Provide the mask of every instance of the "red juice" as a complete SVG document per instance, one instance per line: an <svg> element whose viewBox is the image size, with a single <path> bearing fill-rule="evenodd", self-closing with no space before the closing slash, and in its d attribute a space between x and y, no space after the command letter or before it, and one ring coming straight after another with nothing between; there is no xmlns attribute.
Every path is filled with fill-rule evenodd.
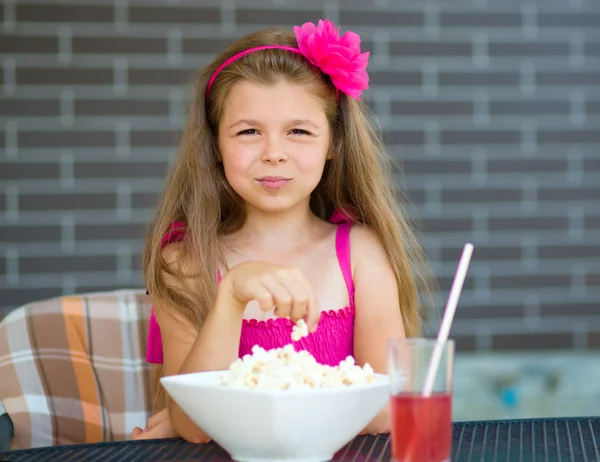
<svg viewBox="0 0 600 462"><path fill-rule="evenodd" d="M452 398L450 394L436 393L427 398L415 393L398 394L391 397L391 417L392 459L396 462L442 462L450 460L451 448L452 418Z"/></svg>

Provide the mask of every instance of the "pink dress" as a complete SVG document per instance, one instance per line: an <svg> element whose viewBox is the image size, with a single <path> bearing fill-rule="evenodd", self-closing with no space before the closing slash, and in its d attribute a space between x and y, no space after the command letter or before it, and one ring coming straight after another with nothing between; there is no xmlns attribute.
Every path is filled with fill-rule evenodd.
<svg viewBox="0 0 600 462"><path fill-rule="evenodd" d="M335 223L339 223L336 232L336 253L349 295L350 305L341 309L322 311L317 330L313 333L295 342L290 341L293 324L292 320L281 318L271 318L266 320L244 319L242 325L239 352L239 357L250 354L253 346L258 345L265 349L279 348L292 343L297 351L306 350L312 354L319 363L328 365L335 366L349 355L353 355L353 336L355 312L354 301L354 290L350 262L350 242L349 237L351 224L341 212L335 212L330 220ZM156 320L153 309L150 321L146 357L148 362L158 364L163 362L162 340L159 326ZM185 232L180 230L168 232L163 241L163 246L182 239ZM181 223L174 223L176 227L181 227Z"/></svg>

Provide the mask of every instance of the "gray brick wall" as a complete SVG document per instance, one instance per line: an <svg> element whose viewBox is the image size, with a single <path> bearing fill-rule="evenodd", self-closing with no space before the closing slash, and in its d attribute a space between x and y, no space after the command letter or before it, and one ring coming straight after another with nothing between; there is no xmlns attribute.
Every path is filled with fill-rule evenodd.
<svg viewBox="0 0 600 462"><path fill-rule="evenodd" d="M371 64L372 86L365 98L379 116L391 154L402 163L397 184L412 197L411 215L421 221L428 253L441 283L440 306L444 301L463 243L470 240L477 246L453 331L461 349L576 348L600 347L600 4L594 0L485 1L347 0L110 0L46 1L4 0L0 16L0 311L57 294L140 286L140 243L181 130L190 74L236 37L264 26L297 24L325 16L362 34L365 48L373 52Z"/></svg>

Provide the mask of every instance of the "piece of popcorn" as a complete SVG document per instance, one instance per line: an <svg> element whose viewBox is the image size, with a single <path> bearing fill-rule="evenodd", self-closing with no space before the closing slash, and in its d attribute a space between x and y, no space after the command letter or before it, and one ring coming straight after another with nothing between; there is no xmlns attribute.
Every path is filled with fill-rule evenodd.
<svg viewBox="0 0 600 462"><path fill-rule="evenodd" d="M307 351L296 352L292 343L281 348L273 349L268 351L258 346L252 347L252 354L248 354L232 363L227 374L221 377L221 385L227 386L257 389L275 389L288 390L312 388L339 387L372 383L375 379L374 371L368 363L363 367L356 365L353 357L349 356L334 367L319 364L313 356Z"/></svg>
<svg viewBox="0 0 600 462"><path fill-rule="evenodd" d="M308 336L309 332L308 333L308 328L306 322L302 319L301 319L297 321L297 322L293 327L291 337L292 341L298 341L302 338Z"/></svg>

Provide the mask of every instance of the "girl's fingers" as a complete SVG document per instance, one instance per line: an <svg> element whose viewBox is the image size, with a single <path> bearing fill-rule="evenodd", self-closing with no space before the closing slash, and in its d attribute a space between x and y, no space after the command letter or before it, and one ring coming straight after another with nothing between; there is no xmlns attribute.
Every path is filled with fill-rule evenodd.
<svg viewBox="0 0 600 462"><path fill-rule="evenodd" d="M263 282L265 288L268 290L272 297L274 304L277 316L282 317L289 317L291 313L293 298L289 291L282 284L280 280L271 279L269 278Z"/></svg>
<svg viewBox="0 0 600 462"><path fill-rule="evenodd" d="M289 317L295 322L306 317L308 309L309 297L305 288L298 281L287 278L281 280L284 287L291 297Z"/></svg>
<svg viewBox="0 0 600 462"><path fill-rule="evenodd" d="M139 427L134 427L130 436L130 439L137 439L143 432L143 430Z"/></svg>
<svg viewBox="0 0 600 462"><path fill-rule="evenodd" d="M149 431L161 422L169 418L167 407L152 416L149 419L146 426L146 431Z"/></svg>
<svg viewBox="0 0 600 462"><path fill-rule="evenodd" d="M163 421L150 430L145 431L133 439L142 440L164 438L170 438L178 436L175 432L171 426L169 421Z"/></svg>
<svg viewBox="0 0 600 462"><path fill-rule="evenodd" d="M305 294L308 299L305 318L308 328L311 333L315 331L321 315L318 299L311 284L303 277L298 277L295 282L301 287Z"/></svg>

